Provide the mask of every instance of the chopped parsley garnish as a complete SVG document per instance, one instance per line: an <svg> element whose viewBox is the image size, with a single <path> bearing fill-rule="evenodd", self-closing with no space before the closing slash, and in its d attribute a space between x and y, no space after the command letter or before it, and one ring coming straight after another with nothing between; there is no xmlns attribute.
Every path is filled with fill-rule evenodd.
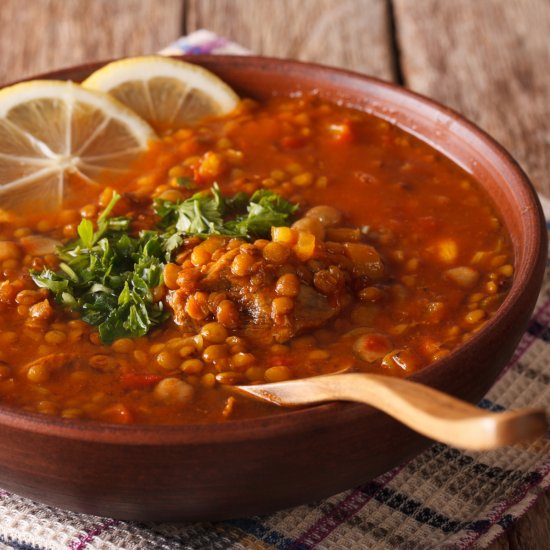
<svg viewBox="0 0 550 550"><path fill-rule="evenodd" d="M48 288L60 304L79 312L83 320L97 327L102 341L107 343L125 336L137 337L145 335L151 328L165 320L169 315L162 302L154 300L152 290L161 284L165 255L161 235L154 231L142 231L136 239L128 235L130 218L106 218L120 197L116 194L98 220L97 228L94 232L92 221L83 219L78 226L79 239L60 249L57 254L61 261L58 272L46 268L41 272L32 271L31 275L37 286Z"/></svg>
<svg viewBox="0 0 550 550"><path fill-rule="evenodd" d="M116 193L97 221L96 229L90 220L83 218L78 227L79 238L58 250L59 270L30 271L36 285L50 289L58 303L80 314L83 320L97 327L102 341L108 343L123 337L140 337L169 317L161 300L154 300L153 289L163 284L163 269L186 236L198 235L204 237L214 234L250 239L269 236L271 226L289 225L298 207L269 190L259 190L250 197L242 192L228 198L222 195L216 184L209 193L198 193L186 200L175 202L156 200L154 207L161 220L155 229L141 232L136 236L129 236L131 219L127 217L108 217L121 196Z"/></svg>
<svg viewBox="0 0 550 550"><path fill-rule="evenodd" d="M213 234L240 237L246 239L269 237L272 226L284 226L289 225L293 213L298 209L298 205L293 204L271 191L263 189L257 191L250 197L244 193L239 193L229 198L222 195L218 187L215 183L209 193L201 192L195 194L187 200L175 202L156 199L155 204L155 210L161 219L161 226L169 230L188 235L195 235L204 236Z"/></svg>

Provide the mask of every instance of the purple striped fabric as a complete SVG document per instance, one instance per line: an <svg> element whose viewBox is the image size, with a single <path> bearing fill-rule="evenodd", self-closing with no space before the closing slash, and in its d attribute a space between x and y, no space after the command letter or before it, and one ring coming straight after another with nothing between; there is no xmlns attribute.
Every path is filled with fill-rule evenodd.
<svg viewBox="0 0 550 550"><path fill-rule="evenodd" d="M290 549L294 550L305 548L310 549L316 547L336 529L355 515L388 483L401 471L402 467L398 467L361 487L352 491L348 494L329 512L324 515L309 529L301 535Z"/></svg>
<svg viewBox="0 0 550 550"><path fill-rule="evenodd" d="M115 520L109 519L97 524L92 526L75 541L71 542L69 545L70 550L82 550L88 546L94 539L103 533L107 530L114 527L120 523Z"/></svg>

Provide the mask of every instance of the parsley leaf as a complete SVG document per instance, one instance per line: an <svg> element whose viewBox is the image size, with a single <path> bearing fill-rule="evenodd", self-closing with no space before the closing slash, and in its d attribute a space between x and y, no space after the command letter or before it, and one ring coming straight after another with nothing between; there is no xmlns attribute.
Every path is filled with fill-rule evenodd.
<svg viewBox="0 0 550 550"><path fill-rule="evenodd" d="M282 226L289 225L289 219L294 212L298 209L298 205L294 205L278 195L268 190L262 189L255 192L250 199L247 208L247 214L237 218L227 225L232 228L240 235L245 236L251 235L261 237L268 237L273 226Z"/></svg>
<svg viewBox="0 0 550 550"><path fill-rule="evenodd" d="M199 193L187 200L179 203L178 208L178 217L176 223L176 229L181 232L188 234L219 234L223 232L223 215L225 208L225 204L221 195L215 186L212 190L212 196L204 195Z"/></svg>
<svg viewBox="0 0 550 550"><path fill-rule="evenodd" d="M300 206L291 203L272 191L263 189L256 192L250 197L244 193L239 193L231 197L224 197L221 193L218 186L214 184L209 193L200 192L195 194L187 200L175 202L156 200L154 207L161 220L160 224L171 234L171 239L177 234L205 236L214 234L239 237L249 239L268 237L272 226L278 226L289 225L292 220L292 215ZM170 241L172 246L175 241Z"/></svg>
<svg viewBox="0 0 550 550"><path fill-rule="evenodd" d="M88 248L93 245L93 238L94 232L93 223L87 219L83 219L78 226L77 231L83 245Z"/></svg>

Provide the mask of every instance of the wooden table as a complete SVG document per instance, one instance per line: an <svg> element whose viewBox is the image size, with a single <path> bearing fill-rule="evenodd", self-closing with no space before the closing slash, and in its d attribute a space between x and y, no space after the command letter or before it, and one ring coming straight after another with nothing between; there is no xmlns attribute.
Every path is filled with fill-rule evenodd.
<svg viewBox="0 0 550 550"><path fill-rule="evenodd" d="M154 52L179 36L200 28L207 28L225 36L260 54L295 58L344 67L397 82L455 108L486 130L510 150L530 176L539 190L550 196L550 2L544 0L155 0L0 0L0 84L44 71L89 61ZM550 497L547 493L517 525L492 546L492 550L509 549L535 550L550 548Z"/></svg>

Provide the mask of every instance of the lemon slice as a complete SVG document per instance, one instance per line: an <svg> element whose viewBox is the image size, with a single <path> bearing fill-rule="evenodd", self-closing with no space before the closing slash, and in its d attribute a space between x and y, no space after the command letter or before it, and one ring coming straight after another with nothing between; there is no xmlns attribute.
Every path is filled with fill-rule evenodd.
<svg viewBox="0 0 550 550"><path fill-rule="evenodd" d="M156 137L152 128L129 109L106 94L85 89L71 82L38 80L21 83L0 90L0 208L19 211L25 205L31 204L49 209L59 207L70 190L70 174L75 174L79 180L96 186L95 178L104 171L122 172L146 148L149 141Z"/></svg>
<svg viewBox="0 0 550 550"><path fill-rule="evenodd" d="M205 116L226 114L237 106L239 98L231 88L211 72L199 66L173 59L159 56L145 56L125 59L113 62L96 71L81 84L87 88L107 92L126 105L160 132L170 128L174 129L194 123Z"/></svg>

